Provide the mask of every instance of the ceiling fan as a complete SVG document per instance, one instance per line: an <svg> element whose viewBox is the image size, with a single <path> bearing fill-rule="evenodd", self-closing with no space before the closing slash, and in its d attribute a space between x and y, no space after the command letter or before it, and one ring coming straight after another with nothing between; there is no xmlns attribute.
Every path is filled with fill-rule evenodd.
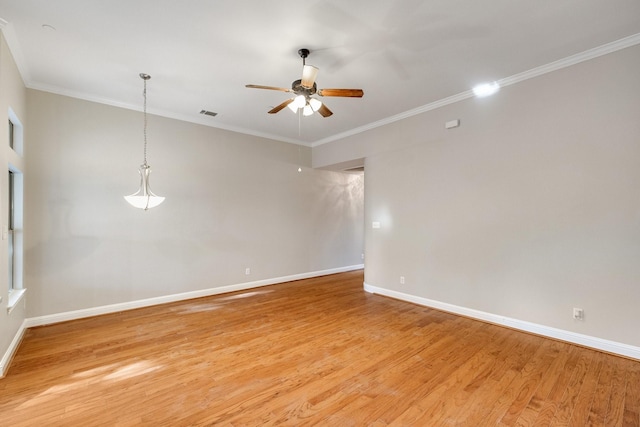
<svg viewBox="0 0 640 427"><path fill-rule="evenodd" d="M316 111L324 117L332 116L333 112L317 98L312 97L311 95L341 97L361 97L365 94L362 89L318 89L315 80L318 72L318 68L311 65L306 65L306 59L310 52L308 49L301 49L297 51L303 61L303 65L302 78L293 82L291 88L284 88L249 84L245 87L252 88L274 90L293 93L295 96L287 100L268 111L269 114L274 114L288 106L294 113L301 109L304 116L312 115Z"/></svg>

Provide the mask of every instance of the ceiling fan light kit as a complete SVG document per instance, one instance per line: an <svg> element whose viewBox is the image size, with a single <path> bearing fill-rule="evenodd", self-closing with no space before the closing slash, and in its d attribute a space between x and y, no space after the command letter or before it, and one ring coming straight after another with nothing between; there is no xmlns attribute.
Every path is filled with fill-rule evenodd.
<svg viewBox="0 0 640 427"><path fill-rule="evenodd" d="M270 115L281 111L285 106L295 113L301 112L305 116L309 116L316 112L325 117L330 117L333 113L323 102L311 95L341 97L356 97L361 98L364 94L363 89L318 89L315 81L318 73L318 68L314 66L306 64L306 59L310 52L308 49L301 49L297 51L303 61L302 78L292 82L291 89L269 86L247 84L246 88L252 88L281 91L292 93L296 95L267 111Z"/></svg>

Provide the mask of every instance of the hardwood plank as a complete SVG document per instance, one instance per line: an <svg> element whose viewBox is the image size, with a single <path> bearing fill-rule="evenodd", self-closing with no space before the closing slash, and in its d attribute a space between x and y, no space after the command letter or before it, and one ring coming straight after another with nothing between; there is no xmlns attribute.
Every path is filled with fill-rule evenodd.
<svg viewBox="0 0 640 427"><path fill-rule="evenodd" d="M569 348L566 353L568 358L562 370L553 374L552 386L548 396L541 403L541 407L538 412L538 416L535 420L533 425L540 426L550 426L560 406L563 398L582 354L581 348L567 344Z"/></svg>
<svg viewBox="0 0 640 427"><path fill-rule="evenodd" d="M601 361L602 367L599 377L597 380L597 385L593 393L593 401L589 411L588 418L585 423L594 426L605 426L605 419L612 387L612 383L613 363L608 363L605 361ZM575 416L571 418L575 420Z"/></svg>
<svg viewBox="0 0 640 427"><path fill-rule="evenodd" d="M466 418L466 422L471 424L477 422L485 422L489 425L495 425L499 422L512 403L514 398L514 383L517 384L520 379L520 372L542 342L537 340L536 337L523 335L516 338L519 341L512 351L507 355L508 358L507 363L502 369L492 372L493 378L498 378L490 389L485 391L489 397L489 402L484 403L486 399L482 398L479 404L475 406L470 414Z"/></svg>
<svg viewBox="0 0 640 427"><path fill-rule="evenodd" d="M470 396L489 380L489 375L494 372L496 360L486 355L495 352L506 340L505 334L496 334L498 335L483 338L488 345L477 346L478 352L468 355L455 364L449 359L448 364L452 369L443 371L444 375L438 378L431 390L427 393L422 392L423 398L416 399L412 406L396 419L393 424L400 425L422 425L426 422L446 422L450 412L460 413L463 407L469 400ZM448 396L444 400L443 396Z"/></svg>
<svg viewBox="0 0 640 427"><path fill-rule="evenodd" d="M567 387L564 391L563 397L558 406L558 408L550 425L553 426L561 426L569 424L574 406L579 397L579 393L585 378L590 371L594 368L593 360L599 354L594 351L581 352L580 357L573 372L572 377Z"/></svg>
<svg viewBox="0 0 640 427"><path fill-rule="evenodd" d="M507 341L500 343L500 349L497 353L492 351L488 354L494 363L487 378L473 393L467 401L464 407L460 409L459 424L464 425L470 425L471 420L488 420L502 394L502 391L512 382L516 375L515 371L511 369L512 363L516 356L512 358L506 358L510 354L514 355L516 354L525 355L517 350L522 343L515 339L508 339ZM492 376L501 371L503 375L498 378L492 378ZM498 418L497 414L494 418Z"/></svg>
<svg viewBox="0 0 640 427"><path fill-rule="evenodd" d="M571 419L571 425L586 425L591 424L593 420L590 414L594 406L600 403L597 399L604 398L603 394L598 395L598 389L601 388L601 381L607 370L606 359L603 354L596 354L593 363L593 368L588 370L581 385L580 392L575 401L575 404L571 411L572 414Z"/></svg>
<svg viewBox="0 0 640 427"><path fill-rule="evenodd" d="M626 386L624 408L623 419L622 423L624 427L628 427L640 425L640 369L636 363L633 363L631 367L626 370L627 381Z"/></svg>
<svg viewBox="0 0 640 427"><path fill-rule="evenodd" d="M227 425L294 426L303 425L374 426L393 425L532 426L595 423L610 426L640 426L640 362L614 356L364 292L362 271L356 271L78 320L28 330L5 379L0 380L0 424L15 426L196 426Z"/></svg>
<svg viewBox="0 0 640 427"><path fill-rule="evenodd" d="M609 403L605 417L605 425L616 427L622 426L623 422L624 406L624 395L626 391L625 364L626 360L611 360L615 364L611 388L611 393Z"/></svg>
<svg viewBox="0 0 640 427"><path fill-rule="evenodd" d="M550 341L552 347L550 351L545 354L542 368L547 367L532 397L518 419L516 420L515 425L520 427L536 425L536 421L539 416L544 403L548 398L558 378L569 360L570 350L571 347L565 343Z"/></svg>

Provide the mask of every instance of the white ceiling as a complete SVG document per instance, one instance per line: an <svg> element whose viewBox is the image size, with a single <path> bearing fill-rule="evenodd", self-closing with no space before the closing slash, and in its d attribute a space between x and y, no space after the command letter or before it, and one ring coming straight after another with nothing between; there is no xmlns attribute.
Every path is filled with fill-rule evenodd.
<svg viewBox="0 0 640 427"><path fill-rule="evenodd" d="M640 0L348 0L270 0L0 0L0 16L5 22L3 31L28 87L139 110L143 107L141 71L152 76L148 84L148 112L226 129L311 145L375 124L469 90L476 83L502 79L640 33ZM319 67L318 88L363 88L364 98L321 98L335 114L327 119L317 114L299 120L288 108L272 116L266 111L290 97L288 93L244 88L245 83L287 87L300 76L302 62L296 51L302 47L312 50L307 63ZM202 108L219 113L215 118L199 114Z"/></svg>

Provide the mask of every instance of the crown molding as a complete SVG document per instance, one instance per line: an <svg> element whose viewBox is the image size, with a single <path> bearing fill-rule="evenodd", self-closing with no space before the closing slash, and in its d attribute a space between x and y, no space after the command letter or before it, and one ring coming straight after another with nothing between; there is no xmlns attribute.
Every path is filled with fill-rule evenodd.
<svg viewBox="0 0 640 427"><path fill-rule="evenodd" d="M25 83L30 81L30 75L25 58L24 59L23 51L18 40L14 27L11 23L0 18L0 29L8 46L20 75Z"/></svg>
<svg viewBox="0 0 640 427"><path fill-rule="evenodd" d="M455 103L474 96L472 91L470 90L415 108L378 121L337 134L331 136L314 142L310 146L315 147L361 133L417 115Z"/></svg>
<svg viewBox="0 0 640 427"><path fill-rule="evenodd" d="M568 67L633 46L640 43L640 33L634 35L594 48L582 52L526 71L497 81L501 87L508 86L514 84Z"/></svg>
<svg viewBox="0 0 640 427"><path fill-rule="evenodd" d="M159 110L153 113L161 116L258 137L310 147L315 147L328 143L340 140L402 120L461 101L474 97L473 91L468 90L401 113L312 142L307 142L232 126L216 125L187 116ZM508 86L596 58L611 53L640 44L640 33L632 35L526 71L497 80L501 87ZM59 88L36 84L32 82L15 31L10 23L0 17L0 28L11 51L20 73L28 88L34 89L124 108L138 110L140 108L111 100L63 90Z"/></svg>
<svg viewBox="0 0 640 427"><path fill-rule="evenodd" d="M298 140L283 137L271 134L259 132L244 128L217 124L213 124L205 118L179 114L171 111L149 108L148 113L150 114L209 127L253 136L261 138L305 146L309 147L309 144ZM63 89L56 86L38 84L31 82L27 82L26 87L30 89L78 99L105 105L137 111L142 111L141 106L128 103L118 102L112 99L95 96L80 92L76 92Z"/></svg>
<svg viewBox="0 0 640 427"><path fill-rule="evenodd" d="M497 80L501 87L508 86L568 67L611 53L640 44L640 33L638 33L582 52L514 75ZM398 121L433 110L470 98L474 96L473 92L469 90L416 108L366 125L313 142L310 146L315 147L374 129Z"/></svg>

